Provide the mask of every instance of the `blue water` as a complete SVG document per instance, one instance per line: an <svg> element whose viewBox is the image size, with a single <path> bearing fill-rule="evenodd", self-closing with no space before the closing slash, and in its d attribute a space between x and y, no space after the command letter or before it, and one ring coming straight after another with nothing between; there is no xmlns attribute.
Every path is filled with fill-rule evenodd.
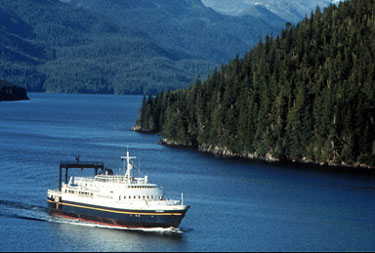
<svg viewBox="0 0 375 253"><path fill-rule="evenodd" d="M294 166L284 166L238 160L220 159L188 149L172 148L157 144L160 136L136 133L129 130L134 124L143 97L137 96L88 95L48 94L30 93L30 101L0 102L0 251L375 251L375 176L368 174L358 174ZM46 190L58 187L58 166L60 160L72 160L78 153L82 160L94 160L103 161L107 167L117 170L121 165L119 158L126 150L126 146L139 158L142 172L149 176L150 181L162 185L169 197L179 199L180 192L184 192L184 202L192 206L181 224L179 233L171 231L135 231L104 228L49 216L46 207ZM74 172L78 175L91 175L92 171Z"/></svg>

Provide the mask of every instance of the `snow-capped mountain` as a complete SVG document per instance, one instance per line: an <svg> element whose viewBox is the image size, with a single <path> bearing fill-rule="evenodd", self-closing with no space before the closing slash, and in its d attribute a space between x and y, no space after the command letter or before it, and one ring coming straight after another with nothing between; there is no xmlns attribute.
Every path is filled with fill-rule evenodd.
<svg viewBox="0 0 375 253"><path fill-rule="evenodd" d="M302 19L305 15L309 15L319 5L322 9L331 3L336 4L341 0L201 0L204 5L211 8L220 13L228 15L236 15L234 16L242 15L251 14L252 10L257 6L261 6L265 8L275 14L281 18L290 22L295 23Z"/></svg>

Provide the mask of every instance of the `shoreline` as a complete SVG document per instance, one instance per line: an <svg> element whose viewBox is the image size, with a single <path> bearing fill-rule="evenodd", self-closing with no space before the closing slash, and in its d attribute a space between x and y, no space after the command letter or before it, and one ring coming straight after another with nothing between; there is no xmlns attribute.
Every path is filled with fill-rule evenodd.
<svg viewBox="0 0 375 253"><path fill-rule="evenodd" d="M209 144L193 145L192 144L188 145L182 144L175 141L169 140L165 138L161 138L158 143L162 145L179 148L185 148L195 150L216 157L226 159L240 159L248 161L263 162L269 164L286 164L296 166L300 166L302 165L321 169L326 168L333 170L343 170L347 171L356 172L375 173L375 167L364 164L355 164L351 165L345 164L336 164L328 161L324 162L313 161L308 159L304 158L300 160L281 160L272 156L272 155L268 153L264 156L261 156L255 152L256 153L234 153L225 147L220 147L216 145ZM134 131L147 134L158 134L158 133L141 129L139 126L135 126L130 129Z"/></svg>

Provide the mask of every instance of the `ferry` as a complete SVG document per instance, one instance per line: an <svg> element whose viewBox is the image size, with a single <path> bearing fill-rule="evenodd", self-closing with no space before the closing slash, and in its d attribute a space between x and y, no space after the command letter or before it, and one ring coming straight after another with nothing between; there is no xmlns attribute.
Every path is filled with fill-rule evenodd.
<svg viewBox="0 0 375 253"><path fill-rule="evenodd" d="M131 156L127 150L126 156L121 156L123 163L123 175L113 175L112 171L104 167L103 163L99 162L81 162L76 157L76 162L60 162L59 189L48 189L47 196L48 209L51 214L60 216L109 226L131 228L177 228L189 208L183 201L183 193L181 193L181 199L179 200L165 198L163 189L156 184L150 183L148 176L137 175L139 177L134 176L134 162L135 156ZM72 168L91 168L95 169L95 176L89 177L68 177L68 170ZM62 171L65 167L65 182L62 182ZM97 173L100 168L102 173Z"/></svg>

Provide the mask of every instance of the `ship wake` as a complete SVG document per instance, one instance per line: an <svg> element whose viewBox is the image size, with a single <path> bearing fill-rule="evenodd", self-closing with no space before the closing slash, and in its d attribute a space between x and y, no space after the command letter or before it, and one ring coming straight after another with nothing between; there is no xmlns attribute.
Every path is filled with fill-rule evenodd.
<svg viewBox="0 0 375 253"><path fill-rule="evenodd" d="M0 200L0 216L4 216L10 218L15 218L45 222L49 221L48 209L45 207L38 206L34 205L31 205L19 202L4 200Z"/></svg>

